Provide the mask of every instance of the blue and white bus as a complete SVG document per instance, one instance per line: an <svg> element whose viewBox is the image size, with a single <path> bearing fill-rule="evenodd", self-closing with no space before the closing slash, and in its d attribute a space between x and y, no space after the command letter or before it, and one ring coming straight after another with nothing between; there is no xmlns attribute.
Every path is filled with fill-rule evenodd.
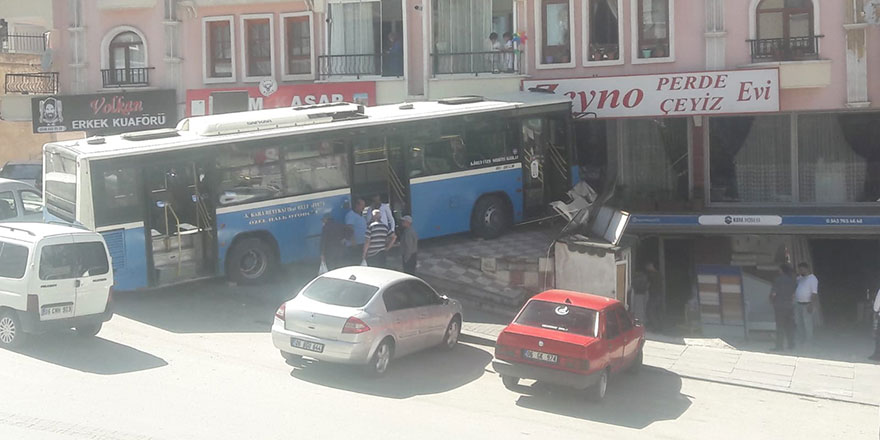
<svg viewBox="0 0 880 440"><path fill-rule="evenodd" d="M525 93L515 99L493 100L470 97L372 107L344 103L195 117L182 120L175 128L47 144L44 148L45 209L47 218L79 223L104 235L112 256L117 290L133 290L172 284L204 277L227 276L238 283L265 280L278 265L318 257L322 215L329 213L341 221L350 200L379 194L389 202L396 216L411 214L421 239L470 231L488 238L497 236L512 224L546 215L548 202L559 199L571 185L570 100L542 93Z"/></svg>

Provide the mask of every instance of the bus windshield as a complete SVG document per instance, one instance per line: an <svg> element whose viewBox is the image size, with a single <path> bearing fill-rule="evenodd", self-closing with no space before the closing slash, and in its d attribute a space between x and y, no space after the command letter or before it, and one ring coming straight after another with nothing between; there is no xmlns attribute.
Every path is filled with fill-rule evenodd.
<svg viewBox="0 0 880 440"><path fill-rule="evenodd" d="M76 220L76 162L71 158L65 157L56 152L46 151L44 164L46 175L44 185L47 212L63 220L72 222Z"/></svg>

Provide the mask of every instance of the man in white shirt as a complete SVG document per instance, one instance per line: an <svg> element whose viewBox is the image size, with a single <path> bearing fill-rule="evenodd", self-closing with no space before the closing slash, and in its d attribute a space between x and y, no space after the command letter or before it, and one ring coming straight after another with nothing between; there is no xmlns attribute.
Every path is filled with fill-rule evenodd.
<svg viewBox="0 0 880 440"><path fill-rule="evenodd" d="M874 327L875 345L874 354L868 358L871 360L880 361L880 291L879 290L875 296L873 307L874 315Z"/></svg>
<svg viewBox="0 0 880 440"><path fill-rule="evenodd" d="M798 266L798 271L800 275L797 279L797 287L795 295L795 316L798 338L803 343L807 345L812 344L814 323L813 322L813 315L815 308L814 304L818 301L818 280L814 274L812 274L809 264L801 262Z"/></svg>

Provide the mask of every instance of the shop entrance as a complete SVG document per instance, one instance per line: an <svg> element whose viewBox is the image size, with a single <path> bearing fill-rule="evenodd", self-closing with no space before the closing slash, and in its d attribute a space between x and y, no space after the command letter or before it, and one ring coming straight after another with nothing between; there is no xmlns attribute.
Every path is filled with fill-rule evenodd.
<svg viewBox="0 0 880 440"><path fill-rule="evenodd" d="M847 326L857 322L858 304L866 298L866 292L876 290L880 285L880 241L864 239L814 239L809 241L814 263L814 272L819 280L819 292L823 318L826 325L835 326Z"/></svg>

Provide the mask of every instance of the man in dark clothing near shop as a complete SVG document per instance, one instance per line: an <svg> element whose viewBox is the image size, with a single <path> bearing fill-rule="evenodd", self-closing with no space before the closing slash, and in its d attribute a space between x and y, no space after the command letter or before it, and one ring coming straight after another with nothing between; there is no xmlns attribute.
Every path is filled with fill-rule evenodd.
<svg viewBox="0 0 880 440"><path fill-rule="evenodd" d="M773 351L782 351L784 348L784 342L787 342L789 349L794 349L795 345L794 340L794 333L795 329L794 318L794 297L797 286L793 267L788 264L781 264L779 274L774 281L770 295L770 300L773 306L775 314L776 332L776 343Z"/></svg>
<svg viewBox="0 0 880 440"><path fill-rule="evenodd" d="M415 276L417 263L418 239L417 233L412 225L413 220L411 216L407 215L402 218L402 228L400 236L402 263L403 271L408 274Z"/></svg>
<svg viewBox="0 0 880 440"><path fill-rule="evenodd" d="M367 229L362 257L366 261L368 266L375 267L386 268L387 251L391 248L396 240L396 236L382 221L382 215L380 209L371 210L372 220Z"/></svg>
<svg viewBox="0 0 880 440"><path fill-rule="evenodd" d="M336 222L330 214L326 214L323 218L323 225L320 242L321 252L321 259L326 265L329 271L341 267L344 263L344 252L345 248L344 243L346 231L344 225Z"/></svg>
<svg viewBox="0 0 880 440"><path fill-rule="evenodd" d="M654 330L661 330L663 327L663 294L662 277L660 273L653 262L648 262L645 267L648 284L648 295L646 309L647 325Z"/></svg>

